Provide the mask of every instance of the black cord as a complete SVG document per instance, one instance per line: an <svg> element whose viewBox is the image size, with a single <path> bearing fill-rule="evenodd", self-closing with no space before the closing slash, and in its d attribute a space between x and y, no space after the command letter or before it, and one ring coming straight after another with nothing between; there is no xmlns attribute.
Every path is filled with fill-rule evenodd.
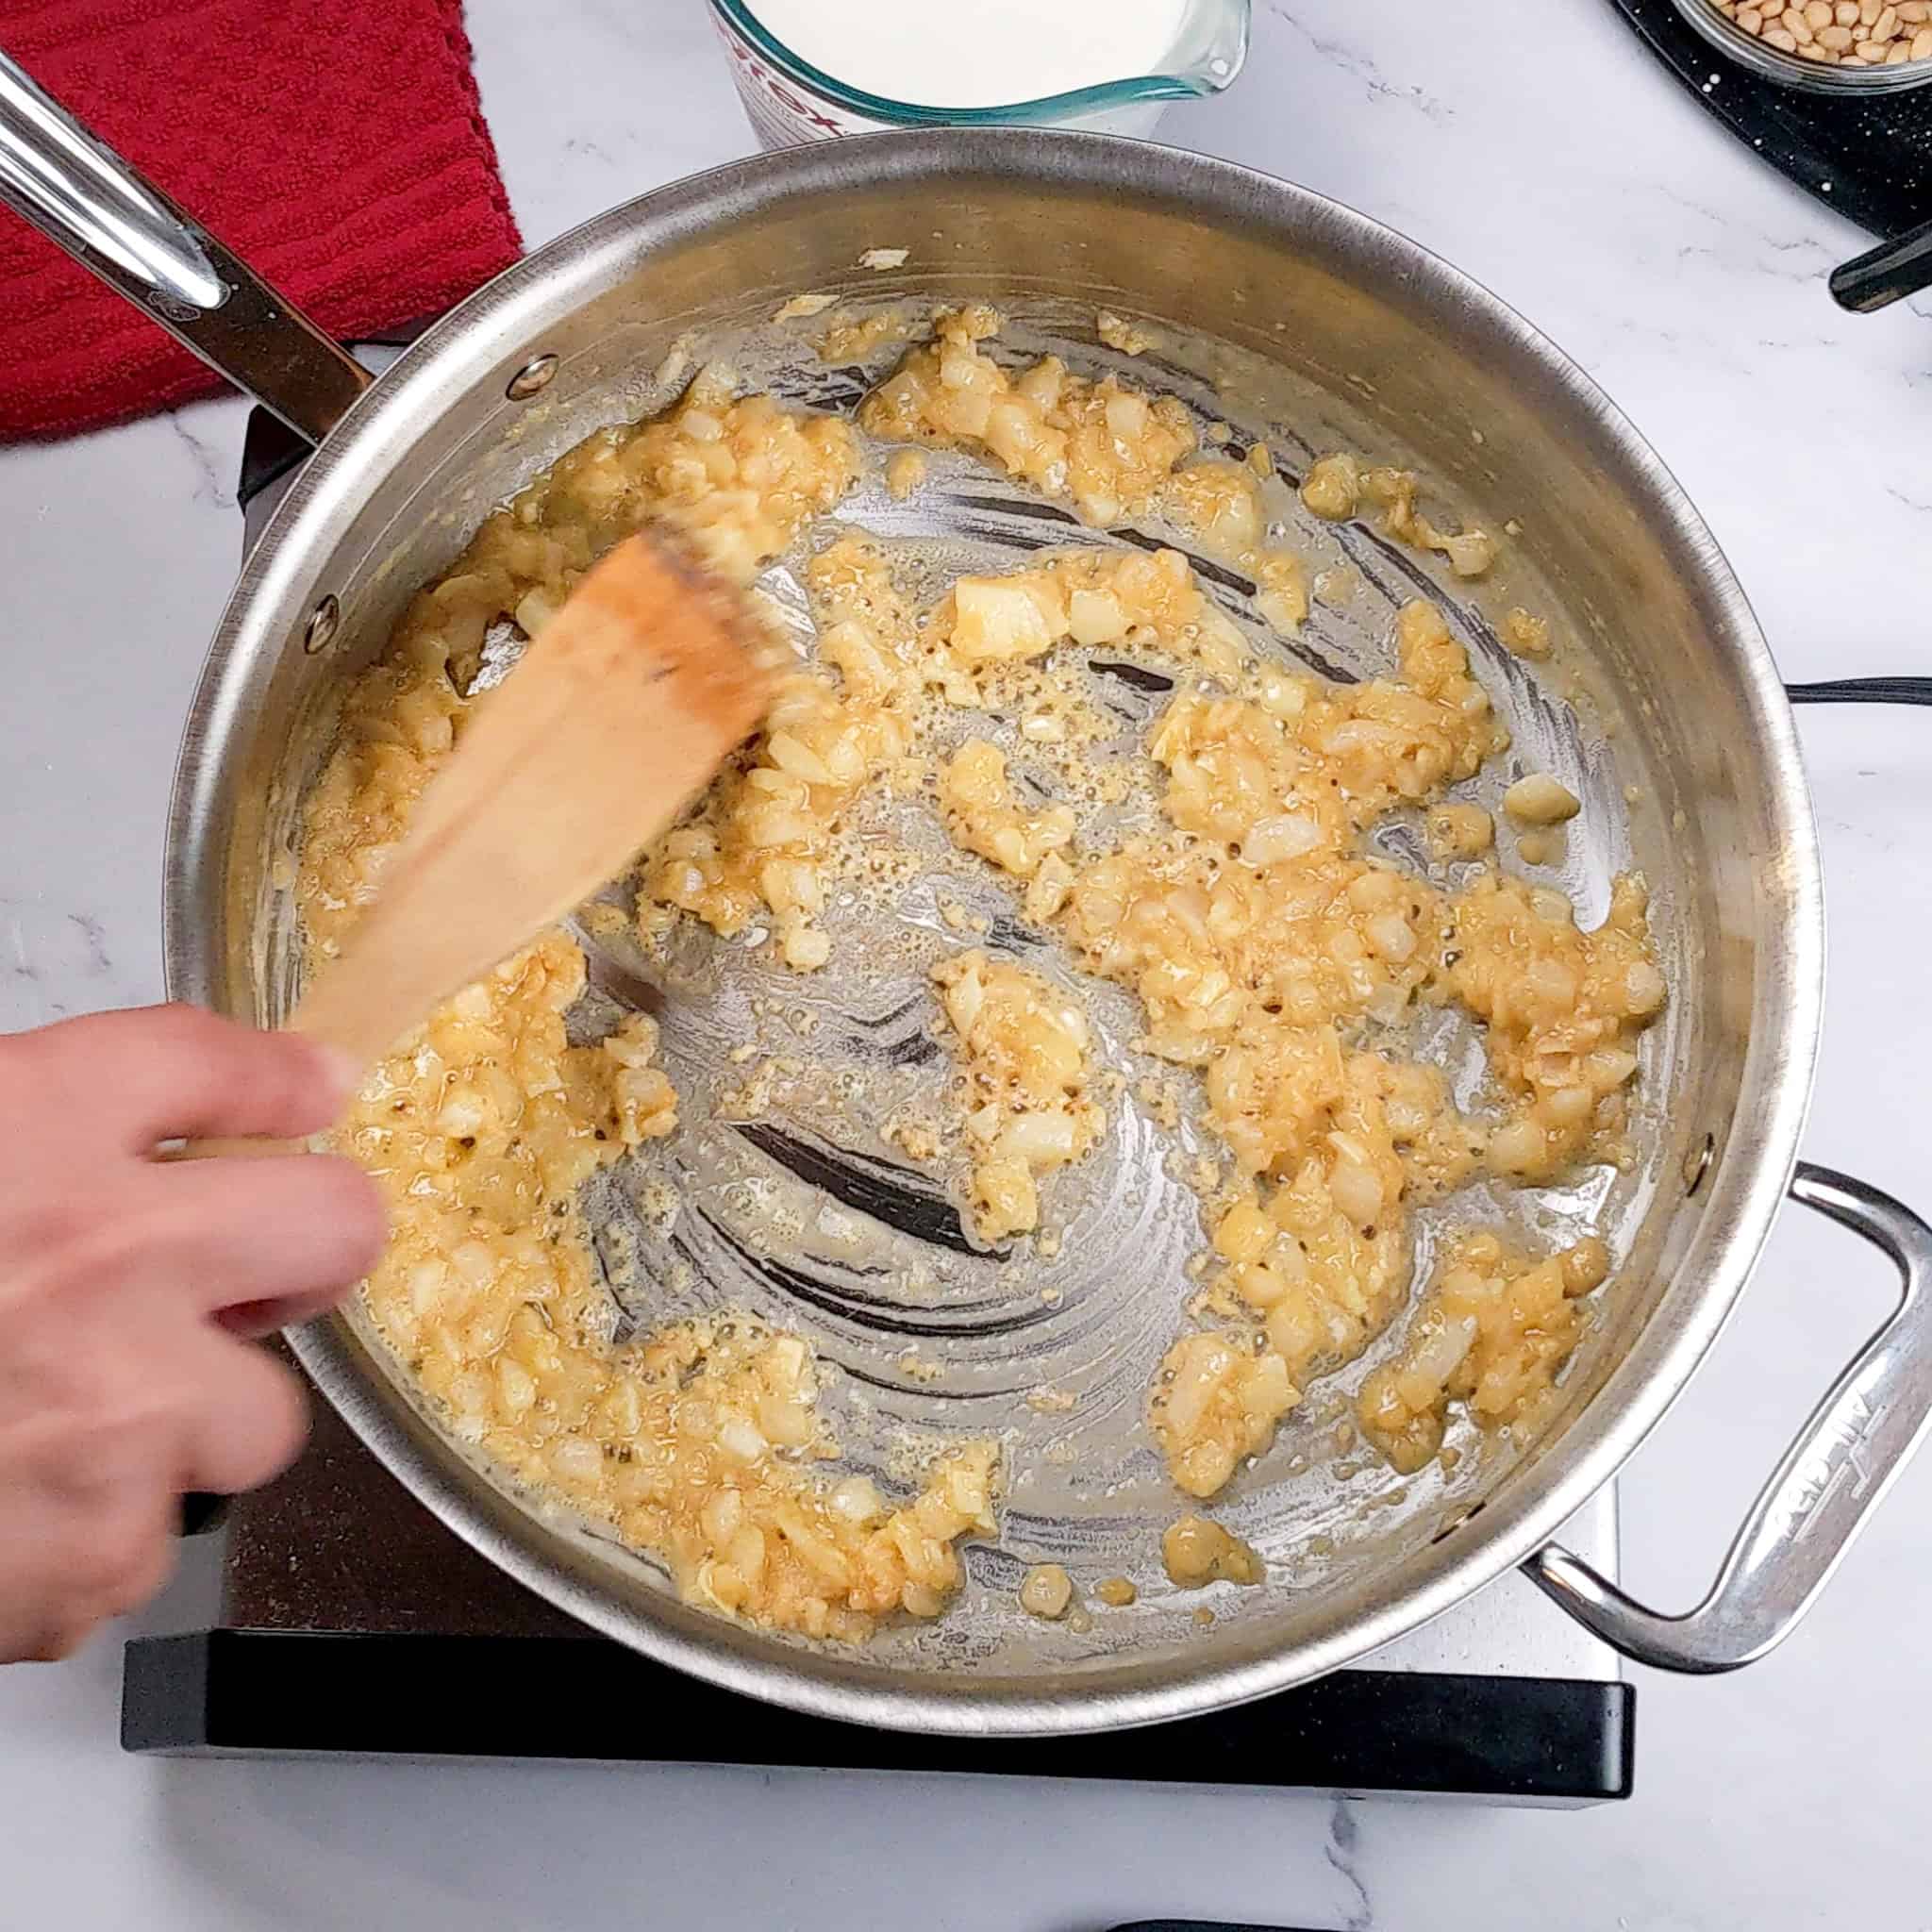
<svg viewBox="0 0 1932 1932"><path fill-rule="evenodd" d="M1786 693L1792 705L1846 703L1853 702L1932 706L1932 677L1877 676L1786 685Z"/></svg>

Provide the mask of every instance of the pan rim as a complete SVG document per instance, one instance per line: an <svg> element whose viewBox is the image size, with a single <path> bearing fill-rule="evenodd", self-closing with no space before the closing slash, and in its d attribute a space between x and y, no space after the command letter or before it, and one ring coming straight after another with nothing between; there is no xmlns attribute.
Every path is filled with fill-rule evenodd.
<svg viewBox="0 0 1932 1932"><path fill-rule="evenodd" d="M1355 1661L1439 1615L1531 1556L1619 1470L1676 1398L1732 1311L1768 1235L1797 1157L1823 1019L1824 913L1818 846L1791 711L1754 612L1710 532L1655 451L1583 371L1507 305L1468 276L1384 225L1313 192L1227 162L1110 136L1005 129L896 132L751 158L685 179L608 211L528 257L442 318L359 400L306 467L248 558L210 648L178 759L167 838L164 959L170 996L212 1004L219 998L216 922L225 855L216 803L223 750L246 708L251 672L291 634L347 517L414 441L418 421L525 351L530 313L573 290L585 300L650 251L708 229L724 216L834 192L858 171L869 184L982 175L1015 183L1129 193L1222 226L1238 221L1326 242L1337 268L1404 277L1476 318L1503 352L1534 365L1578 425L1587 425L1652 508L1657 535L1684 564L1700 605L1716 614L1709 645L1731 656L1760 750L1788 916L1783 955L1766 964L1751 1036L1741 1074L1740 1113L1680 1271L1669 1324L1661 1306L1551 1454L1488 1505L1481 1523L1416 1559L1417 1582L1369 1616L1335 1617L1280 1650L1110 1690L1105 1671L1048 1692L1017 1680L936 1673L912 1691L851 1658L791 1650L719 1618L640 1611L539 1545L550 1532L436 1441L339 1315L289 1333L296 1359L374 1454L426 1507L509 1574L602 1634L724 1688L822 1717L928 1733L988 1737L1095 1732L1198 1715L1270 1694Z"/></svg>

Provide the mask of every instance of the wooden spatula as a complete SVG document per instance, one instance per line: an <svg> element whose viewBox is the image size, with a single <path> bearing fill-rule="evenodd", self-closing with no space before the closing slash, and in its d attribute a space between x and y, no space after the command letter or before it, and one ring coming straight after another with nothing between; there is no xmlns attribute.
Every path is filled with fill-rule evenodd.
<svg viewBox="0 0 1932 1932"><path fill-rule="evenodd" d="M335 957L321 965L289 1024L371 1065L451 993L478 977L615 876L670 823L758 721L769 683L753 652L741 603L700 570L648 536L625 539L591 570L466 724L446 765L426 790L373 899ZM261 1152L272 1143L194 1142L189 1153Z"/></svg>

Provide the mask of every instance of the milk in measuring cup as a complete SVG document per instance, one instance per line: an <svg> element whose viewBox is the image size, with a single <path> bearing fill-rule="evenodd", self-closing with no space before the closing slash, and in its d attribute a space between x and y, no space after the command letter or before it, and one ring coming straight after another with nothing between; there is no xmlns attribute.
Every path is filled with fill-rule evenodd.
<svg viewBox="0 0 1932 1932"><path fill-rule="evenodd" d="M991 119L1146 134L1171 97L1217 92L1234 76L1245 49L1248 0L711 0L714 18L734 62L734 78L762 144L772 147L893 126ZM1065 112L1037 105L1091 90L1092 96Z"/></svg>
<svg viewBox="0 0 1932 1932"><path fill-rule="evenodd" d="M751 0L750 10L777 41L834 80L887 101L931 108L978 109L1029 101L1158 72L1179 38L1191 0Z"/></svg>

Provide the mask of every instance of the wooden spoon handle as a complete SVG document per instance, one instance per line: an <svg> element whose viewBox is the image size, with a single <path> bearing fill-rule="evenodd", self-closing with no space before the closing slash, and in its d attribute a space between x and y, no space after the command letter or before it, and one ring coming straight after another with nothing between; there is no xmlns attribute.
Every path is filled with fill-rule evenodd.
<svg viewBox="0 0 1932 1932"><path fill-rule="evenodd" d="M240 1138L209 1138L186 1141L177 1145L158 1150L155 1158L163 1162L208 1159L224 1158L264 1158L304 1154L312 1151L308 1142L302 1141Z"/></svg>
<svg viewBox="0 0 1932 1932"><path fill-rule="evenodd" d="M538 629L501 689L472 711L452 756L423 794L379 888L336 952L318 967L290 1024L370 1067L456 991L476 979L625 869L707 784L729 752L756 724L769 691L769 673L742 638L743 611L737 596L654 541L638 534L621 541L579 583L562 608ZM183 1150L190 1158L271 1149L198 1141Z"/></svg>

